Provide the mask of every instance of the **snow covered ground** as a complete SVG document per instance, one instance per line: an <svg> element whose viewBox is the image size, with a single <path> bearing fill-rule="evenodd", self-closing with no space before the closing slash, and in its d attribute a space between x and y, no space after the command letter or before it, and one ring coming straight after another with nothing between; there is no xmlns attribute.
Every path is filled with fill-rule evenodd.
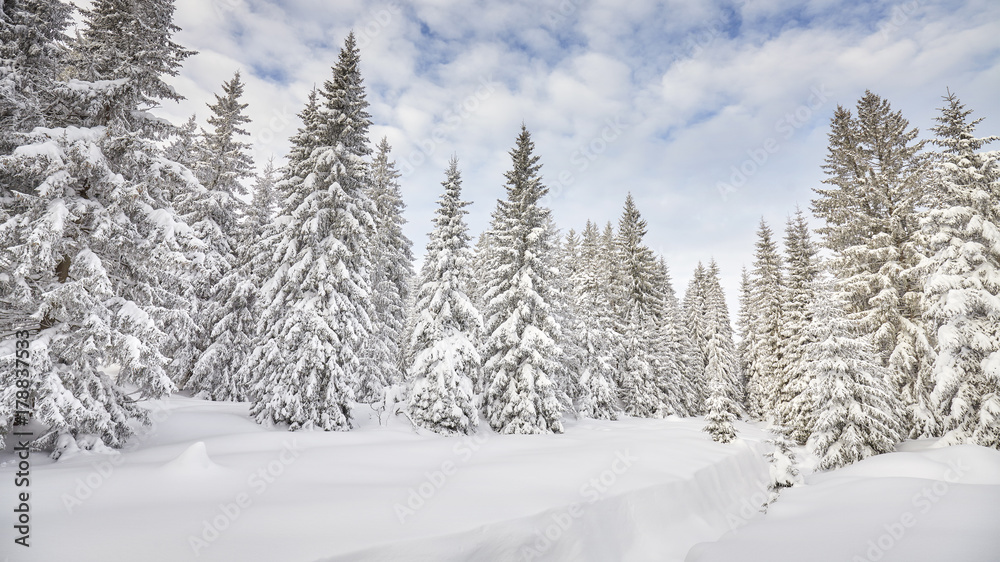
<svg viewBox="0 0 1000 562"><path fill-rule="evenodd" d="M39 454L32 457L32 547L12 551L12 510L0 511L3 552L12 561L165 561L198 560L310 562L320 560L571 560L616 561L851 560L855 553L865 560L868 539L878 541L884 525L901 524L904 531L882 560L1000 560L1000 452L969 446L885 455L833 473L810 476L807 486L786 491L765 517L758 513L769 480L763 431L739 423L740 442L718 445L702 432L703 419L568 421L565 436L496 436L483 426L476 437L450 438L416 433L401 419L380 425L374 413L357 430L345 433L289 432L264 428L249 420L245 404L215 403L175 396L154 412L155 424L121 455L109 451L71 452L57 464ZM0 497L6 506L14 495L12 455L0 456ZM926 513L915 497L930 489ZM912 512L913 525L902 519L904 512Z"/></svg>
<svg viewBox="0 0 1000 562"><path fill-rule="evenodd" d="M898 452L877 456L832 472L814 474L806 478L806 485L783 491L780 499L769 507L767 515L727 533L720 541L697 545L687 556L686 562L803 562L1000 562L1000 451L969 445L931 449L932 440L904 443Z"/></svg>

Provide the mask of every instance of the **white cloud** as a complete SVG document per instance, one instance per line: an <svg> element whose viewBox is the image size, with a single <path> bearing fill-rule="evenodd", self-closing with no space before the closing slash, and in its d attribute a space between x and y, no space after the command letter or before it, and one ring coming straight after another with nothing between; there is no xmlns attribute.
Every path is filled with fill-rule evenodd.
<svg viewBox="0 0 1000 562"><path fill-rule="evenodd" d="M269 153L283 155L310 87L327 79L344 37L353 27L362 47L362 63L374 122L372 138L387 135L406 174L403 185L408 206L406 231L422 253L447 159L458 153L475 232L485 227L495 200L503 195L503 171L522 119L534 134L558 224L579 230L587 219L616 221L627 191L632 191L649 224L648 244L668 257L678 291L683 291L697 260L718 259L733 308L740 266L752 260L754 231L762 214L779 233L796 203L806 208L821 178L828 120L837 103L851 107L867 88L881 94L923 131L928 128L948 86L985 120L983 134L1000 130L1000 6L991 0L956 2L843 3L832 0L669 1L557 0L504 2L443 0L396 1L248 0L180 0L177 6L178 42L199 51L173 83L189 100L161 111L179 122L195 111L203 120L213 93L239 67L244 73L259 164ZM771 138L779 147L724 199L717 190ZM800 118L819 86L830 94ZM606 128L616 117L623 125L610 142Z"/></svg>

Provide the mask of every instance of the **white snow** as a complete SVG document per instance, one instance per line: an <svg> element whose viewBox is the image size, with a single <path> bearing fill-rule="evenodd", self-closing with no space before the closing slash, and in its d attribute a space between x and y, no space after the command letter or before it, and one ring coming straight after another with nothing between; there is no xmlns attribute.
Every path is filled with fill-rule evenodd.
<svg viewBox="0 0 1000 562"><path fill-rule="evenodd" d="M837 471L807 476L805 485L784 490L765 516L758 509L768 497L769 468L764 459L766 433L738 421L739 440L725 446L701 430L705 419L567 420L564 435L495 435L484 422L474 437L445 437L413 430L402 417L391 418L360 405L355 410L360 427L350 432L290 432L255 425L243 403L213 403L176 395L150 411L154 424L118 453L102 448L75 451L56 463L36 452L31 469L32 548L15 552L17 561L208 561L485 560L662 561L667 562L876 560L870 545L893 543L877 560L915 562L949 560L995 562L1000 545L1000 452L970 445L934 449L934 441L906 442L900 452L877 456ZM0 498L13 497L14 456L0 452ZM1 539L10 544L12 511L0 510Z"/></svg>
<svg viewBox="0 0 1000 562"><path fill-rule="evenodd" d="M293 432L263 428L249 419L245 403L215 403L175 396L153 413L153 432L139 435L122 455L80 452L55 464L40 454L32 455L32 547L18 554L17 560L132 561L218 560L222 561L407 560L681 560L694 542L713 540L729 528L726 515L746 510L753 516L764 497L769 468L762 457L765 435L749 425L737 424L742 440L729 445L716 444L701 429L703 419L567 421L565 435L495 435L484 422L476 437L448 437L414 432L402 418L380 427L374 413L352 432ZM0 474L0 498L13 497L13 456L6 452ZM11 510L0 511L0 528L11 534ZM366 405L355 410L365 419Z"/></svg>
<svg viewBox="0 0 1000 562"><path fill-rule="evenodd" d="M807 477L805 486L784 490L777 502L771 505L766 516L730 532L717 542L698 545L687 555L686 562L803 562L938 562L942 561L989 562L1000 560L1000 451L972 445L933 448L933 440L904 443L903 451L872 457L848 467Z"/></svg>

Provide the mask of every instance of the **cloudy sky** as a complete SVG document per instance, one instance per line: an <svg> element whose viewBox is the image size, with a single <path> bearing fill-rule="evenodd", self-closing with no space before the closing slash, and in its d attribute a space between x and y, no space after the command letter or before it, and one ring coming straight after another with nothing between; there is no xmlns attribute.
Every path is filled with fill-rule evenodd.
<svg viewBox="0 0 1000 562"><path fill-rule="evenodd" d="M867 88L881 95L923 132L929 129L948 87L984 120L980 133L1000 133L1000 2L915 0L881 2L829 0L511 0L505 1L403 0L178 0L176 22L182 29L175 39L200 53L190 58L173 84L188 100L160 111L179 122L195 112L202 123L214 91L239 68L246 81L256 159L283 158L309 89L326 79L349 30L357 33L373 120L372 140L387 136L401 171L408 223L406 232L422 255L447 159L458 154L474 234L485 228L496 199L503 196L503 172L510 166L508 152L523 121L533 134L557 224L580 231L587 219L616 222L627 192L631 192L649 225L647 244L668 259L678 293L683 291L698 260L717 259L734 307L740 266L751 264L755 230L761 216L779 232L797 204L808 211L813 188L820 184L830 116L838 104L852 107Z"/></svg>

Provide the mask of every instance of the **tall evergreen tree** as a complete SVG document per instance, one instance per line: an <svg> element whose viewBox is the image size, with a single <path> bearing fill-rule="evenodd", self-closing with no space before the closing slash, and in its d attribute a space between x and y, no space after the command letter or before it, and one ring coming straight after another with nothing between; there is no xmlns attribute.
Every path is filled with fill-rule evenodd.
<svg viewBox="0 0 1000 562"><path fill-rule="evenodd" d="M416 424L440 433L471 433L479 425L473 390L473 383L481 366L481 359L474 339L482 328L482 317L466 293L472 256L469 246L470 237L464 218L469 203L461 200L461 179L456 159L452 157L443 184L445 191L441 197L420 278L420 284L414 309L415 323L409 342L414 359L407 372L413 381L409 405L410 416Z"/></svg>
<svg viewBox="0 0 1000 562"><path fill-rule="evenodd" d="M696 391L686 373L691 360L691 344L684 324L683 311L672 285L670 274L665 259L660 257L657 267L657 283L664 298L663 312L658 327L661 343L657 360L658 379L661 391L661 401L674 413L681 416L687 416L697 409L692 402Z"/></svg>
<svg viewBox="0 0 1000 562"><path fill-rule="evenodd" d="M614 319L605 289L606 273L603 267L603 257L601 235L595 223L587 221L580 244L580 266L571 272L580 325L579 337L583 351L579 369L580 397L578 411L583 417L616 420L620 412L617 397L617 388L614 381L616 360L613 350L615 336L612 326Z"/></svg>
<svg viewBox="0 0 1000 562"><path fill-rule="evenodd" d="M794 218L789 218L786 227L785 241L787 272L782 300L781 355L778 366L778 375L776 388L775 417L781 427L792 428L797 405L796 398L810 387L803 360L805 346L810 343L808 306L814 299L814 284L819 273L816 249L812 242L808 225L802 212L798 209ZM804 441L805 437L799 435L791 438Z"/></svg>
<svg viewBox="0 0 1000 562"><path fill-rule="evenodd" d="M27 313L40 331L33 346L35 418L49 428L37 441L42 445L57 442L56 456L75 439L90 433L112 446L120 446L133 432L131 422L147 420L136 399L159 398L175 389L165 372L167 360L160 352L164 326L185 314L180 296L185 282L177 273L198 248L190 230L169 204L171 193L195 188L180 165L165 158L157 143L172 127L147 112L162 101L181 98L163 79L176 74L181 61L190 53L171 41L173 2L148 0L133 7L109 0L97 0L83 14L83 28L67 55L68 66L60 68L57 77L76 81L52 87L59 100L42 127L20 137L18 149L0 156L0 167L15 187L17 211L0 225L0 263L5 264L6 290L15 309ZM55 40L52 30L65 28L65 22L50 20L48 28L35 30ZM64 8L48 3L56 19L66 16ZM105 369L119 364L119 373L113 378ZM60 48L49 44L42 53Z"/></svg>
<svg viewBox="0 0 1000 562"><path fill-rule="evenodd" d="M174 380L183 388L191 390L203 397L217 399L242 399L245 395L232 378L222 376L231 369L220 365L221 355L228 355L228 351L220 353L221 349L232 349L234 342L232 310L225 310L227 300L235 294L244 277L228 275L244 263L237 250L241 242L241 221L245 205L239 196L248 193L240 181L252 175L253 161L249 154L250 145L238 139L249 135L242 127L251 120L243 113L248 105L240 101L244 90L240 75L237 71L233 78L222 85L224 96L215 95L216 102L208 106L211 112L208 122L213 130L204 132L196 147L195 173L204 188L178 204L185 213L185 218L205 244L204 256L194 276L194 296L192 306L198 330L197 337L183 343L193 348L194 361L181 372L174 372ZM248 303L241 303L240 310Z"/></svg>
<svg viewBox="0 0 1000 562"><path fill-rule="evenodd" d="M924 392L918 393L916 420L921 434L946 434L947 443L972 443L1000 449L1000 202L1000 159L996 152L977 152L987 144L1000 139L996 136L977 138L974 129L982 119L969 120L970 113L954 94L949 92L934 130L940 150L934 181L935 204L924 225L930 242L929 275L924 291L928 303L927 316L940 348L932 370L937 380L933 395L936 412L920 399ZM916 387L923 392L931 381L919 378Z"/></svg>
<svg viewBox="0 0 1000 562"><path fill-rule="evenodd" d="M858 335L858 321L848 319L842 310L843 300L838 292L826 289L820 291L822 298L813 306L813 323L817 329L817 341L806 346L806 360L813 379L812 393L816 410L815 426L807 445L810 451L820 458L819 468L824 470L841 467L874 455L892 451L903 435L902 417L903 407L890 383L867 334Z"/></svg>
<svg viewBox="0 0 1000 562"><path fill-rule="evenodd" d="M513 168L506 173L507 199L498 201L491 226L493 248L488 265L489 278L483 299L488 303L486 312L485 383L484 407L489 424L499 433L561 433L560 411L552 381L561 359L557 342L561 330L552 314L552 271L546 267L547 256L553 249L548 210L537 203L548 191L539 178L540 166L528 131L523 125L515 147L511 152Z"/></svg>
<svg viewBox="0 0 1000 562"><path fill-rule="evenodd" d="M691 346L691 359L688 364L687 375L690 387L694 390L694 394L691 398L693 409L688 410L693 416L703 412L707 393L706 369L708 360L708 341L710 333L707 299L708 299L707 272L703 264L699 262L685 293L683 304L684 324L688 333Z"/></svg>
<svg viewBox="0 0 1000 562"><path fill-rule="evenodd" d="M260 423L288 423L292 430L311 425L326 430L350 429L350 406L365 377L374 377L374 359L363 354L366 339L374 336L370 277L375 219L374 205L366 192L369 118L354 35L348 35L332 74L320 94L320 103L313 96L303 113L304 126L294 138L285 175L277 187L284 199L281 214L273 223L276 240L264 244L273 260L270 277L261 290L262 307L258 322L259 340L251 357L254 385L251 413Z"/></svg>
<svg viewBox="0 0 1000 562"><path fill-rule="evenodd" d="M621 264L622 280L622 315L619 319L624 346L625 359L620 376L620 398L626 413L640 417L652 417L662 410L658 377L658 356L662 351L662 342L659 328L664 312L664 299L657 281L657 264L653 253L642 241L646 233L646 222L642 219L630 193L626 199L624 210L619 222L617 241L617 260Z"/></svg>
<svg viewBox="0 0 1000 562"><path fill-rule="evenodd" d="M752 284L749 272L745 266L741 270L739 305L739 313L737 319L737 330L740 339L736 351L741 383L747 390L748 399L750 393L748 377L751 369L750 352L750 343L756 339L755 330ZM747 404L747 411L751 410Z"/></svg>
<svg viewBox="0 0 1000 562"><path fill-rule="evenodd" d="M402 227L405 222L403 215L404 205L398 180L400 175L389 155L391 148L384 136L378 145L376 155L371 166L371 176L368 192L375 206L375 244L372 275L373 301L375 312L374 322L379 327L376 336L370 339L367 353L372 354L376 366L377 384L363 380L359 396L362 401L377 399L383 386L402 381L403 349L406 336L406 304L408 300L413 272L412 242L403 234Z"/></svg>
<svg viewBox="0 0 1000 562"><path fill-rule="evenodd" d="M783 346L781 332L783 323L782 312L784 297L783 264L770 228L761 218L757 234L755 259L751 276L751 300L750 313L753 337L747 344L747 356L748 406L752 415L771 420L776 414Z"/></svg>
<svg viewBox="0 0 1000 562"><path fill-rule="evenodd" d="M918 133L899 112L893 112L888 102L868 91L857 103L857 116L839 106L833 117L825 168L827 189L816 189L818 198L813 201L814 213L827 222L820 230L826 246L834 252L833 269L847 300L847 312L861 323L861 329L869 335L898 392L907 403L909 426L913 426L919 399L918 381L927 377L934 355L923 320L923 294L924 272L919 266L925 252L918 221L928 200L926 156L921 153L924 142L916 140Z"/></svg>

